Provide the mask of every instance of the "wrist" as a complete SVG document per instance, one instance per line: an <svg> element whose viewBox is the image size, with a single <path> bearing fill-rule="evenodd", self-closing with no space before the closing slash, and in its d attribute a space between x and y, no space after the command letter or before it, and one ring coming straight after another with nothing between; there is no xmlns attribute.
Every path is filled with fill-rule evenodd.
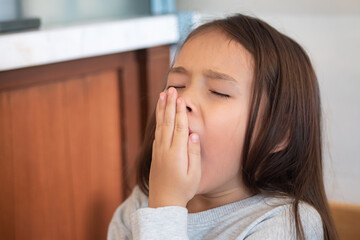
<svg viewBox="0 0 360 240"><path fill-rule="evenodd" d="M187 203L186 203L179 201L167 199L165 200L155 199L149 198L148 205L149 208L155 208L171 206L177 206L186 208Z"/></svg>

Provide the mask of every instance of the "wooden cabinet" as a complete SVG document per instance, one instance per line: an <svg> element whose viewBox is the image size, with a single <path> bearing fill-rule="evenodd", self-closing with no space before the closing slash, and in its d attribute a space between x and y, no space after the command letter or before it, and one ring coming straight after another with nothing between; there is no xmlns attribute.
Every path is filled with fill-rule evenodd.
<svg viewBox="0 0 360 240"><path fill-rule="evenodd" d="M142 140L146 121L153 110L159 93L162 89L169 64L169 46L163 46L154 48L52 64L16 70L0 72L0 239L105 239L109 222L115 209L130 193L135 181L134 162Z"/></svg>

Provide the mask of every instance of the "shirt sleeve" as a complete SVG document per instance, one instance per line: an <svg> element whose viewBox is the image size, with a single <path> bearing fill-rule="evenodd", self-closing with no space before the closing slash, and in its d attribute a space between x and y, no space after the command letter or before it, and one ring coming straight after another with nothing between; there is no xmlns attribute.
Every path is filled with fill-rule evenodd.
<svg viewBox="0 0 360 240"><path fill-rule="evenodd" d="M133 240L150 240L155 239L184 240L189 239L187 233L187 217L188 211L186 208L178 206L166 206L168 207L150 208L141 208L134 212L131 216L131 229L133 236Z"/></svg>
<svg viewBox="0 0 360 240"><path fill-rule="evenodd" d="M187 222L188 212L187 208L176 206L171 206L155 208L148 208L148 197L142 192L138 186L135 186L131 195L118 207L114 213L108 228L107 240L129 240L134 239L138 240L165 239L173 240L178 239L188 239L187 230Z"/></svg>

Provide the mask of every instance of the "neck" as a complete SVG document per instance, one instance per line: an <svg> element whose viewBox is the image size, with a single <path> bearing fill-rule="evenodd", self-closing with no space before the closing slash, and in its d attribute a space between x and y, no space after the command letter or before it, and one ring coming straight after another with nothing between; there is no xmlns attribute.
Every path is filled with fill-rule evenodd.
<svg viewBox="0 0 360 240"><path fill-rule="evenodd" d="M231 203L236 202L249 197L253 194L249 191L246 187L241 184L237 184L237 185L221 189L221 190L214 191L210 193L196 195L188 202L187 207L189 213L194 213L204 211L221 206L227 204Z"/></svg>

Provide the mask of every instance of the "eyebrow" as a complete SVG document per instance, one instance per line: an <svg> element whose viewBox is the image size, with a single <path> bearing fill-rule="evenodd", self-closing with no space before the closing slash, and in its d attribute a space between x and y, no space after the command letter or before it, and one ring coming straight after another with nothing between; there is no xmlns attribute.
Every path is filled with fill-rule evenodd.
<svg viewBox="0 0 360 240"><path fill-rule="evenodd" d="M237 86L238 86L238 81L236 80L232 77L231 76L224 73L219 72L208 69L203 72L203 75L209 79L216 80L222 80L227 81ZM190 76L190 74L184 67L178 66L180 67L173 67L169 69L168 74L168 75L171 73L175 73L184 74Z"/></svg>

